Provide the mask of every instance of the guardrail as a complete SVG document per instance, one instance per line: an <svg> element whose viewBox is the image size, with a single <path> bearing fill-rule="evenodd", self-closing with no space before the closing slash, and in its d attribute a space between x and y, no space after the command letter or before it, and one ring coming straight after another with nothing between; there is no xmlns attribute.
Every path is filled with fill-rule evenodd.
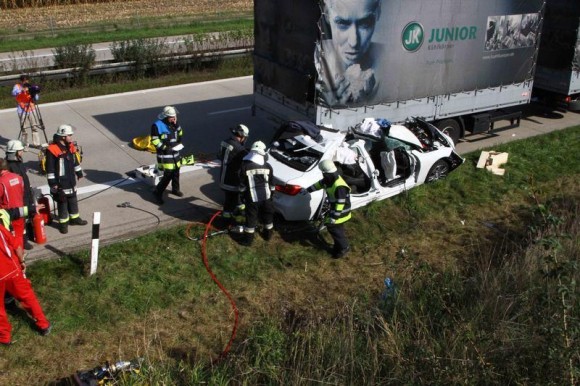
<svg viewBox="0 0 580 386"><path fill-rule="evenodd" d="M209 62L221 59L225 59L244 56L253 53L253 46L246 46L212 51L182 55L173 55L157 59L156 63L169 62L184 63L188 63L196 61ZM131 71L135 65L135 61L127 62L113 62L97 64L93 66L88 71L88 75L98 75ZM80 68L68 68L66 69L50 69L27 73L33 78L41 77L44 79L62 79L73 78ZM0 76L0 86L13 85L19 78L21 74L12 74L10 75ZM148 68L153 65L143 65Z"/></svg>
<svg viewBox="0 0 580 386"><path fill-rule="evenodd" d="M223 59L238 57L247 55L253 53L253 46L247 47L231 49L219 50L208 52L183 55L176 55L158 59L156 63L163 62L168 62L187 63L197 61L208 62ZM88 75L96 75L131 71L135 65L135 61L127 62L115 62L96 64L88 71ZM27 73L32 77L42 77L45 79L64 79L74 77L75 72L79 72L80 68L69 68L65 69L50 69ZM0 85L10 85L19 79L20 74L10 74L12 75L0 76Z"/></svg>

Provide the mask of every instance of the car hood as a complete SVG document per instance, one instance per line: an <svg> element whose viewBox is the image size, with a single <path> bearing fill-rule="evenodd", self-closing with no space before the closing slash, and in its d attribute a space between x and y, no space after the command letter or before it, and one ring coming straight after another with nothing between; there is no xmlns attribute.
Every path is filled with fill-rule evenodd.
<svg viewBox="0 0 580 386"><path fill-rule="evenodd" d="M388 137L394 138L399 140L416 146L420 148L422 147L422 144L414 133L406 127L401 125L392 125L389 130Z"/></svg>
<svg viewBox="0 0 580 386"><path fill-rule="evenodd" d="M303 187L307 187L322 179L322 174L318 168L318 163L313 164L307 171L300 171L284 163L269 155L267 162L272 166L274 177L274 183L278 185L298 185ZM308 137L300 136L294 138L307 147L313 146L318 150L324 152L320 160L331 159L338 148L344 140L345 136L345 132L333 132L321 131L323 140L317 143Z"/></svg>

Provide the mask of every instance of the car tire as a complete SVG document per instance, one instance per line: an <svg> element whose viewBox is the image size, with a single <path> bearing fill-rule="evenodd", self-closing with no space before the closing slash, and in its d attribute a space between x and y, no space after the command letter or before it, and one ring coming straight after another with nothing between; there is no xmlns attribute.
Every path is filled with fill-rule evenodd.
<svg viewBox="0 0 580 386"><path fill-rule="evenodd" d="M454 119L446 119L441 121L437 122L436 127L442 132L450 137L455 145L457 144L461 135L461 128L458 122Z"/></svg>
<svg viewBox="0 0 580 386"><path fill-rule="evenodd" d="M427 175L425 181L427 183L434 182L445 178L449 174L450 170L450 166L448 162L442 159L440 159L432 166Z"/></svg>

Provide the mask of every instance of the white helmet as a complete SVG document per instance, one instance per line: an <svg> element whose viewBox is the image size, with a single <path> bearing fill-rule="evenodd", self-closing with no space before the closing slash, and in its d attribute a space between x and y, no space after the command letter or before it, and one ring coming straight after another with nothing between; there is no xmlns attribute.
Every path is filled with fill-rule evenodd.
<svg viewBox="0 0 580 386"><path fill-rule="evenodd" d="M7 142L6 153L14 153L21 150L24 150L24 146L22 142L19 140L11 140Z"/></svg>
<svg viewBox="0 0 580 386"><path fill-rule="evenodd" d="M56 135L64 137L64 136L73 135L73 129L71 125L66 124L62 124L57 128Z"/></svg>
<svg viewBox="0 0 580 386"><path fill-rule="evenodd" d="M231 130L234 135L237 135L244 138L249 136L249 128L246 126L242 124L240 124Z"/></svg>
<svg viewBox="0 0 580 386"><path fill-rule="evenodd" d="M266 145L261 141L257 141L253 143L251 147L251 151L252 151L263 156L266 154Z"/></svg>
<svg viewBox="0 0 580 386"><path fill-rule="evenodd" d="M319 163L319 169L324 173L332 173L337 172L337 168L332 160L328 159L324 160Z"/></svg>
<svg viewBox="0 0 580 386"><path fill-rule="evenodd" d="M158 119L162 120L168 117L176 117L178 112L176 108L172 106L165 106L162 112L158 115Z"/></svg>

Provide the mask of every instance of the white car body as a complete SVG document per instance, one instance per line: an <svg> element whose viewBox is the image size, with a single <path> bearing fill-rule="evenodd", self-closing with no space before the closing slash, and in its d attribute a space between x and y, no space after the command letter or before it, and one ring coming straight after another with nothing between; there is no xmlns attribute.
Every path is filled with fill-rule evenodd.
<svg viewBox="0 0 580 386"><path fill-rule="evenodd" d="M284 135L283 129L279 132L276 140L272 142L269 151L268 163L272 166L276 188L273 200L276 211L287 221L303 221L315 219L324 198L324 192L320 190L307 194L298 194L300 188L307 188L323 178L317 164L323 159L333 159L338 167L345 166L337 161L339 151L354 156L355 152L357 166L351 164L351 168L359 168L364 173L350 179L341 173L347 182L357 181L358 185L351 193L351 209L357 209L376 200L382 200L424 183L428 180L436 180L443 177L461 164L463 160L455 151L452 140L433 126L417 118L408 124L414 129L401 125L390 125L388 133L379 138L354 130L342 132L322 127L316 141L303 132L293 136ZM375 145L386 148L378 152L381 160L391 158L398 161L378 161ZM405 168L398 174L401 164L405 164Z"/></svg>

